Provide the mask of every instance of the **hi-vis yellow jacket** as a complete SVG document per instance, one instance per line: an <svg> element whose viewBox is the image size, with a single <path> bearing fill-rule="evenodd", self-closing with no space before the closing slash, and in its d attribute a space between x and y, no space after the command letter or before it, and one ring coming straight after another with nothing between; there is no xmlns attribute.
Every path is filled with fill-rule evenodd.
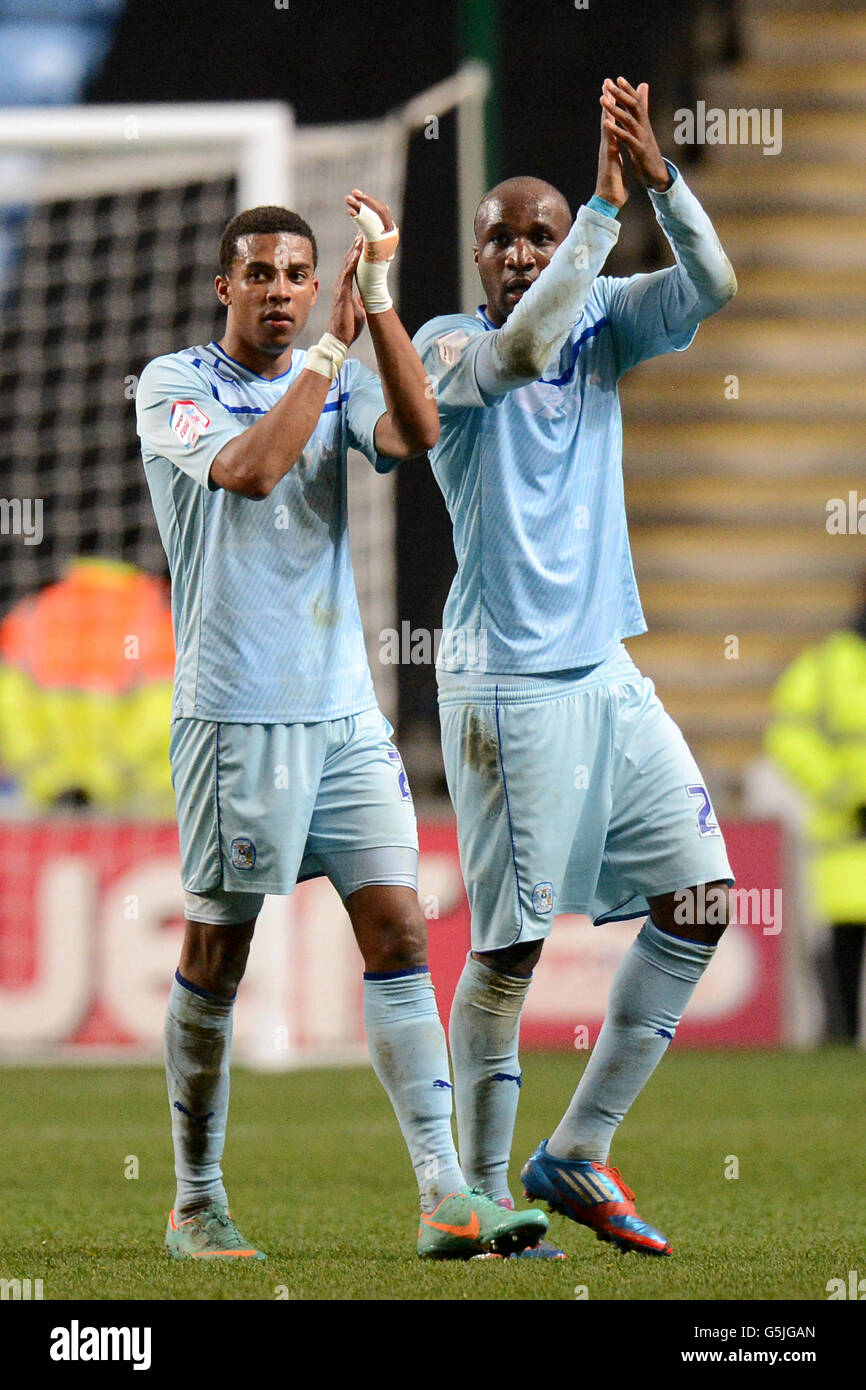
<svg viewBox="0 0 866 1390"><path fill-rule="evenodd" d="M866 641L854 631L840 631L801 653L779 679L772 696L773 720L766 733L766 751L804 796L810 811L808 826L814 849L811 877L816 910L830 922L866 922Z"/></svg>
<svg viewBox="0 0 866 1390"><path fill-rule="evenodd" d="M167 586L133 566L114 560L91 557L75 559L64 578L21 600L0 623L0 761L20 784L27 802L44 809L70 788L85 792L93 806L151 818L171 818L174 804L168 758L174 659L173 633Z"/></svg>

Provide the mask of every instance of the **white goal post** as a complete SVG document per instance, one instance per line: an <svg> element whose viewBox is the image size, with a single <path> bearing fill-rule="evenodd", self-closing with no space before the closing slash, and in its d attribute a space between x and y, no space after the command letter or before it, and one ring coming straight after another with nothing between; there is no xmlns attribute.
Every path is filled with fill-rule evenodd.
<svg viewBox="0 0 866 1390"><path fill-rule="evenodd" d="M54 156L47 167L25 167L5 184L1 197L4 204L68 196L71 175L75 177L78 197L110 192L189 175L191 155L196 157L199 176L235 173L237 181L237 208L269 203L286 206L292 202L292 138L294 123L291 107L277 102L251 103L169 104L19 109L0 110L0 150ZM129 161L132 153L148 156L146 160Z"/></svg>

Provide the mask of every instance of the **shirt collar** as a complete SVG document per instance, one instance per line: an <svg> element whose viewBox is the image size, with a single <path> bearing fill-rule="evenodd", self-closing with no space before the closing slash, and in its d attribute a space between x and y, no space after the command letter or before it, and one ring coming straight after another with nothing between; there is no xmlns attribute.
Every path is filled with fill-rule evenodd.
<svg viewBox="0 0 866 1390"><path fill-rule="evenodd" d="M232 357L222 349L216 341L212 340L209 346L221 361L230 365L234 371L249 379L269 385L279 382L284 380L297 370L298 364L298 349L294 350L290 367L283 373L274 378L267 378L249 368Z"/></svg>

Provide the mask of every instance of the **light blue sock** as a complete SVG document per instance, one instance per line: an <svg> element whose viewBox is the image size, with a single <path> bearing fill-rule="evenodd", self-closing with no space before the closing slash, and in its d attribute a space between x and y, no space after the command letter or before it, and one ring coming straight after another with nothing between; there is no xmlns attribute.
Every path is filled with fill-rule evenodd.
<svg viewBox="0 0 866 1390"><path fill-rule="evenodd" d="M518 1054L520 1014L531 980L502 974L468 955L454 996L449 1027L449 1040L453 1063L460 1163L467 1180L497 1201L511 1198L508 1182L508 1171L521 1082Z"/></svg>
<svg viewBox="0 0 866 1390"><path fill-rule="evenodd" d="M425 967L413 970L364 975L364 1016L367 1042L373 1068L391 1100L412 1161L418 1183L422 1211L431 1212L442 1198L467 1186L459 1166L451 1129L452 1097L446 1043L429 971Z"/></svg>
<svg viewBox="0 0 866 1390"><path fill-rule="evenodd" d="M213 995L189 983L177 971L169 999L165 1028L165 1055L177 1184L175 1219L184 1219L215 1200L228 1205L221 1170L229 1102L229 1066L234 998L228 999Z"/></svg>
<svg viewBox="0 0 866 1390"><path fill-rule="evenodd" d="M717 948L681 939L662 931L648 918L620 965L611 988L606 1017L591 1056L569 1107L548 1143L548 1151L555 1157L607 1162L614 1133L668 1047L697 984Z"/></svg>

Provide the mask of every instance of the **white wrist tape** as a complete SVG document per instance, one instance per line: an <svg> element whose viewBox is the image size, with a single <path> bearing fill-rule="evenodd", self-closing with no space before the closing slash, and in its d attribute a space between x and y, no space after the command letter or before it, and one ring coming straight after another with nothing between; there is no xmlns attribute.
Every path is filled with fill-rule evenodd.
<svg viewBox="0 0 866 1390"><path fill-rule="evenodd" d="M386 233L379 214L363 203L359 212L352 215L364 237L364 250L356 270L356 279L366 312L370 314L380 313L392 307L387 280L389 265L394 256L399 240L399 231L396 227Z"/></svg>
<svg viewBox="0 0 866 1390"><path fill-rule="evenodd" d="M332 382L336 380L348 351L347 345L327 331L315 345L306 351L305 368L316 372L326 377Z"/></svg>

